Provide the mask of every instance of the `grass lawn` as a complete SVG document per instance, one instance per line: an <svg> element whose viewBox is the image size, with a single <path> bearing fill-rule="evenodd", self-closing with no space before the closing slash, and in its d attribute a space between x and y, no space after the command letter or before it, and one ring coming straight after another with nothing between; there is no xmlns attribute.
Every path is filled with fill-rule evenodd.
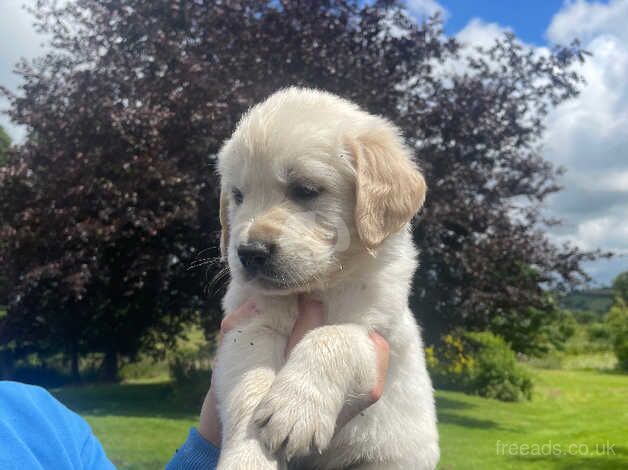
<svg viewBox="0 0 628 470"><path fill-rule="evenodd" d="M535 378L535 393L532 401L521 403L507 403L450 392L438 392L437 406L440 422L442 456L440 469L447 470L521 469L590 470L606 469L611 470L628 469L628 375L585 371L533 370ZM604 444L611 444L607 450Z"/></svg>
<svg viewBox="0 0 628 470"><path fill-rule="evenodd" d="M114 385L99 385L53 390L53 394L62 402L87 419L105 449L108 456L119 469L131 470L163 468L178 447L184 442L191 427L196 425L198 418L199 403L183 404L173 401L170 384L166 382L150 383L151 382Z"/></svg>
<svg viewBox="0 0 628 470"><path fill-rule="evenodd" d="M437 392L437 399L440 424L442 455L440 468L444 470L537 469L571 470L628 469L628 375L585 371L556 371L533 369L536 387L533 401L524 403L507 403L451 392ZM174 403L168 383L139 383L62 389L54 392L59 399L88 419L111 459L121 469L162 469L177 447L185 440L189 427L195 424L199 403Z"/></svg>

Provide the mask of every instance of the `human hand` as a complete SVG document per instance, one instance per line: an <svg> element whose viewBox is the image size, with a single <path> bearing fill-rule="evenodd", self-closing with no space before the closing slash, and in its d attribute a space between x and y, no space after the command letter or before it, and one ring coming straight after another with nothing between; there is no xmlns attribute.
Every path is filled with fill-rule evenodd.
<svg viewBox="0 0 628 470"><path fill-rule="evenodd" d="M370 337L375 346L376 358L377 379L366 400L349 404L342 410L339 420L341 426L378 400L383 393L389 360L389 346L386 340L376 332L371 332ZM325 316L322 304L308 295L299 295L299 313L292 331L287 343L285 354L287 358L295 346L309 331L325 324ZM221 440L221 429L216 399L212 384L205 398L200 415L199 432L204 438L215 446L220 448ZM218 341L220 345L224 334L247 321L258 313L254 303L249 300L235 311L226 316L222 321Z"/></svg>

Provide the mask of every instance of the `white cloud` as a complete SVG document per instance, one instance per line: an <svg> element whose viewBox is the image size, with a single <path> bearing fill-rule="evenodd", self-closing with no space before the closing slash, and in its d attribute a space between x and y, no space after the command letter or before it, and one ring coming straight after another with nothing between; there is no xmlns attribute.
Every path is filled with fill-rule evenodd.
<svg viewBox="0 0 628 470"><path fill-rule="evenodd" d="M468 47L465 55L471 56L478 53L473 48L481 47L484 49L489 49L496 44L494 43L499 39L503 38L506 33L513 33L512 28L493 22L486 22L479 18L472 18L463 29L458 32L455 37L462 44ZM540 55L546 55L550 53L548 47L542 47L532 46L517 39L516 41L523 46L528 47L533 47L536 53ZM456 61L452 61L458 72L464 71L467 62L463 59Z"/></svg>
<svg viewBox="0 0 628 470"><path fill-rule="evenodd" d="M472 18L464 28L457 33L455 37L460 43L466 47L465 53L456 58L450 58L444 62L436 58L432 61L432 65L435 75L441 78L448 85L451 75L462 75L466 70L468 66L467 57L475 56L479 53L475 50L478 46L487 49L494 45L495 41L504 35L509 29L495 23L487 23L478 18Z"/></svg>
<svg viewBox="0 0 628 470"><path fill-rule="evenodd" d="M611 174L606 176L604 180L602 180L601 185L611 190L617 191L628 192L628 171L625 171L620 172Z"/></svg>
<svg viewBox="0 0 628 470"><path fill-rule="evenodd" d="M628 268L628 0L615 0L607 4L589 3L580 0L566 3L553 19L547 31L547 38L558 43L568 43L577 36L582 40L584 48L593 54L584 64L574 67L587 80L579 96L558 106L549 114L544 139L544 157L567 170L559 182L565 189L548 200L548 213L564 220L564 225L552 230L551 236L557 243L568 242L587 250L601 249L621 255L610 261L599 261L587 265L587 270L598 283L609 283L616 274ZM508 31L508 27L474 18L455 37L469 46L490 47L496 39ZM548 54L548 47L534 47L538 54ZM456 62L448 67L462 68L463 64Z"/></svg>
<svg viewBox="0 0 628 470"><path fill-rule="evenodd" d="M555 43L567 43L576 37L585 42L597 37L609 34L621 38L623 42L628 42L628 30L626 21L628 17L628 0L612 0L607 3L587 2L583 0L567 1L565 6L555 15L546 33L548 38Z"/></svg>
<svg viewBox="0 0 628 470"><path fill-rule="evenodd" d="M440 13L443 19L448 19L449 14L446 9L435 0L406 0L406 7L412 16L422 19L428 17L430 17L437 13Z"/></svg>
<svg viewBox="0 0 628 470"><path fill-rule="evenodd" d="M474 47L481 46L485 48L491 47L497 39L503 36L505 32L512 31L508 28L495 23L487 23L478 18L472 18L469 22L463 29L456 34L456 38L462 43Z"/></svg>
<svg viewBox="0 0 628 470"><path fill-rule="evenodd" d="M578 36L583 42L584 48L593 54L583 65L575 66L577 70L587 81L578 97L560 105L550 114L545 139L545 154L548 159L568 170L560 182L565 189L551 198L549 208L552 214L565 220L565 226L554 231L554 236L560 241L568 241L586 249L598 248L626 255L628 251L628 27L628 0L611 1L607 4L579 1L567 3L554 17L547 31L547 37L554 42L567 43ZM600 282L609 282L618 272L628 269L628 258L620 257L611 262L603 262L591 267L591 272Z"/></svg>
<svg viewBox="0 0 628 470"><path fill-rule="evenodd" d="M40 55L43 49L41 44L44 38L33 29L33 16L24 9L23 4L33 5L33 0L2 0L2 13L0 17L0 84L16 92L19 84L19 77L12 72L16 63L23 57L31 59ZM12 123L4 113L0 113L0 125L5 128L11 137L15 140L21 140L24 135L24 130ZM0 97L0 112L8 107L7 101Z"/></svg>

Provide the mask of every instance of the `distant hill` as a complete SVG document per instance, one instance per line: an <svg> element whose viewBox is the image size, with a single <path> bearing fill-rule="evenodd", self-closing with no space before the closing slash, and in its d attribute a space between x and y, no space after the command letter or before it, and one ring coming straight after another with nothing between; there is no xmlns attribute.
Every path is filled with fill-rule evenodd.
<svg viewBox="0 0 628 470"><path fill-rule="evenodd" d="M600 314L605 314L613 303L613 294L611 288L600 288L598 289L593 289L577 291L572 292L563 296L560 300L561 307L567 309L574 311L588 311Z"/></svg>

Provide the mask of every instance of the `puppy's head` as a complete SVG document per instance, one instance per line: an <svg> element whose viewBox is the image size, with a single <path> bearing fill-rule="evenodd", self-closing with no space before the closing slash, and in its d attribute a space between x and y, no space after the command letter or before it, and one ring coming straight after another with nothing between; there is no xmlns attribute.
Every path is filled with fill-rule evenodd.
<svg viewBox="0 0 628 470"><path fill-rule="evenodd" d="M263 291L278 293L289 293L323 288L351 270L362 256L370 256L392 234L402 229L420 208L424 200L426 188L424 179L412 162L411 153L404 145L395 127L383 118L368 114L353 104L336 96L315 90L291 88L276 93L250 110L240 121L235 131L219 153L218 166L221 177L220 217L222 226L221 251L228 261L233 278Z"/></svg>

